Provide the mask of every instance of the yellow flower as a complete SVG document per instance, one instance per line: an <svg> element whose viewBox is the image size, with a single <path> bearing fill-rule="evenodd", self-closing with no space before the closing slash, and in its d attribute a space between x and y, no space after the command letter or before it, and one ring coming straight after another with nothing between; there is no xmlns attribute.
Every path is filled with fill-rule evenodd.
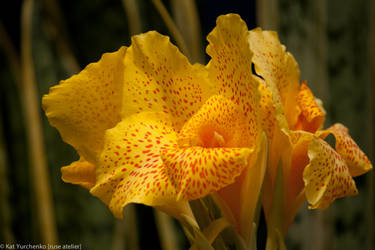
<svg viewBox="0 0 375 250"><path fill-rule="evenodd" d="M227 205L236 217L233 223L242 223L236 211L248 215L248 209L244 211L243 204L250 209L252 217L262 184L258 174L264 172L264 167L256 166L260 144L263 140L263 133L260 125L259 106L260 94L258 88L260 79L252 74L251 67L252 54L248 42L248 29L238 15L229 14L218 18L216 27L208 37L209 43L207 50L212 59L206 67L198 64L192 65L167 38L154 31L132 37L131 47L123 47L113 53L104 54L99 62L90 64L80 73L51 88L50 93L43 97L43 106L50 123L58 129L63 139L77 150L82 159L62 169L63 181L81 185L89 189L91 194L100 198L118 218L122 218L122 209L127 204L133 202L157 207L178 218L182 213L189 214L185 201L201 198L226 187L242 176L239 186L249 185L255 179L250 193L242 191L235 202ZM221 196L224 203L235 197L232 191L224 190ZM243 226L235 225L238 230ZM253 193L251 197L244 196Z"/></svg>
<svg viewBox="0 0 375 250"><path fill-rule="evenodd" d="M272 209L276 182L278 165L282 164L283 186L283 225L277 225L282 233L286 233L298 210L306 199L311 204L310 208L326 209L336 198L357 194L357 190L352 176L357 176L371 170L372 166L368 159L349 135L347 130L342 124L336 124L325 130L320 130L324 122L325 112L321 106L320 100L316 99L304 81L300 86L298 65L290 53L285 51L285 46L281 45L276 33L259 29L250 31L250 46L254 54L253 60L257 74L263 77L264 81L259 88L262 94L260 106L262 111L262 124L268 135L270 142L269 166L265 182L263 202L266 217L269 217ZM334 134L336 142L335 150L323 140L329 134Z"/></svg>

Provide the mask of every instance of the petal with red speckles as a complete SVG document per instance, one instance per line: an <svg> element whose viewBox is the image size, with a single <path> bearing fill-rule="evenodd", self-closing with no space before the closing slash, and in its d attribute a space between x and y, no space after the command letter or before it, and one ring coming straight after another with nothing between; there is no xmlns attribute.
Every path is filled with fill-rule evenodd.
<svg viewBox="0 0 375 250"><path fill-rule="evenodd" d="M259 28L250 31L249 40L251 51L254 53L253 60L257 74L263 77L270 89L278 112L285 113L290 128L293 128L298 116L297 101L299 86L299 80L300 74L298 65L294 58L290 53L285 51L285 46L280 43L276 32L270 31L263 31ZM280 105L281 101L283 105L283 109ZM283 123L280 127L285 127Z"/></svg>
<svg viewBox="0 0 375 250"><path fill-rule="evenodd" d="M306 167L303 173L303 177L305 185L305 192L307 200L312 205L308 208L315 209L326 209L335 199L347 196L354 195L358 193L355 183L351 176L347 165L344 159L322 139L314 137L310 143L308 149L308 155L310 159L310 163Z"/></svg>
<svg viewBox="0 0 375 250"><path fill-rule="evenodd" d="M106 131L103 151L100 156L96 172L96 185L89 191L94 195L100 198L110 209L117 218L122 218L122 208L130 202L141 203L151 206L162 206L166 204L175 202L177 193L175 188L170 181L167 173L163 165L160 154L162 150L177 148L177 135L172 124L172 119L169 115L162 113L155 113L145 112L127 117L111 129Z"/></svg>
<svg viewBox="0 0 375 250"><path fill-rule="evenodd" d="M162 150L162 159L172 183L178 191L177 200L191 200L201 198L226 186L234 182L236 177L238 177L247 165L248 159L253 150L249 148L225 148L221 147L215 148L193 147L187 148L170 148Z"/></svg>
<svg viewBox="0 0 375 250"><path fill-rule="evenodd" d="M77 184L82 186L88 189L92 188L95 185L96 181L95 171L95 167L96 166L91 163L86 161L85 159L81 157L81 159L72 163L68 166L66 166L61 168L62 178L63 181L68 183Z"/></svg>
<svg viewBox="0 0 375 250"><path fill-rule="evenodd" d="M324 110L320 107L315 98L311 90L307 86L306 82L304 81L301 86L298 96L298 105L301 111L300 115L295 127L296 130L302 130L314 133L322 127L324 121L325 115Z"/></svg>
<svg viewBox="0 0 375 250"><path fill-rule="evenodd" d="M304 188L303 176L303 172L305 168L309 163L308 150L308 146L314 137L314 135L308 132L302 131L292 131L291 134L292 151L291 154L291 164L289 174L288 183L288 187L286 191L288 196L288 200L291 204Z"/></svg>
<svg viewBox="0 0 375 250"><path fill-rule="evenodd" d="M259 104L260 113L261 119L261 123L262 127L265 131L269 140L271 141L273 139L275 126L277 123L275 115L276 110L275 109L272 98L272 95L270 91L264 83L263 83L259 85L259 90L261 94L261 98Z"/></svg>
<svg viewBox="0 0 375 250"><path fill-rule="evenodd" d="M125 63L126 67L125 72L123 102L123 108L122 113L123 117L142 112L162 112L171 116L174 120L175 126L179 128L197 111L210 95L211 91L210 83L207 79L207 74L205 68L199 64L192 66L184 55L170 42L168 37L161 35L154 31L138 35L132 37L132 44L128 49L125 59Z"/></svg>
<svg viewBox="0 0 375 250"><path fill-rule="evenodd" d="M372 165L368 158L358 146L348 133L348 129L341 124L338 123L325 130L317 132L317 135L323 139L327 137L331 133L336 137L336 143L335 148L338 153L344 158L348 166L351 176L358 176L363 174L367 172L372 169Z"/></svg>
<svg viewBox="0 0 375 250"><path fill-rule="evenodd" d="M43 97L43 107L50 123L58 129L64 141L70 144L86 159L91 162L95 162L96 156L101 150L105 130L113 127L121 120L120 113L122 90L124 75L124 67L123 60L127 50L127 47L121 47L118 51L111 53L105 53L98 62L89 64L84 70L68 79L61 81L59 85L52 87L49 94Z"/></svg>
<svg viewBox="0 0 375 250"><path fill-rule="evenodd" d="M207 53L212 57L207 66L210 81L212 82L216 93L227 98L237 105L242 113L246 116L249 121L251 127L251 131L256 131L260 128L259 123L258 107L260 98L258 87L260 80L252 74L251 65L252 54L249 47L248 40L248 30L246 25L242 19L237 15L233 14L230 14L217 17L216 26L207 38L209 42L207 49Z"/></svg>
<svg viewBox="0 0 375 250"><path fill-rule="evenodd" d="M258 128L255 128L247 116L245 116L240 107L226 97L219 95L214 95L208 99L198 112L196 112L190 120L186 122L179 132L178 140L181 147L197 146L206 147L249 147L251 148L256 146L256 140L258 137Z"/></svg>

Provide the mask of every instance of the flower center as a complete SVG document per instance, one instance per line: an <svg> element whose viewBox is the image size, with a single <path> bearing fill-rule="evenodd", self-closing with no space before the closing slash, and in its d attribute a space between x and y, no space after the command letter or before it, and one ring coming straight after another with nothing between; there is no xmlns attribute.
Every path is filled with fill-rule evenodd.
<svg viewBox="0 0 375 250"><path fill-rule="evenodd" d="M244 120L242 114L235 103L224 97L219 95L215 95L208 99L204 105L186 122L180 131L178 141L180 147L189 147L198 146L207 148L224 147L238 147L245 146L246 142L249 141Z"/></svg>
<svg viewBox="0 0 375 250"><path fill-rule="evenodd" d="M200 143L198 143L198 146L207 147L207 148L220 147L224 147L226 141L222 133L219 132L213 128L212 128L205 126L200 129L199 134Z"/></svg>

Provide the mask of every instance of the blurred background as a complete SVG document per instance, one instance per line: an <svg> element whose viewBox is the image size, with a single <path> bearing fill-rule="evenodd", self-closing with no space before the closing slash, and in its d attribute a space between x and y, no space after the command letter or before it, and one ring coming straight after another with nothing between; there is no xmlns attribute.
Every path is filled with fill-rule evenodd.
<svg viewBox="0 0 375 250"><path fill-rule="evenodd" d="M327 114L326 127L339 121L348 127L353 138L374 163L375 51L375 2L371 0L251 0L247 1L183 0L82 0L78 1L68 0L18 0L3 2L0 11L0 243L40 243L81 244L82 249L187 249L189 245L177 223L148 207L140 205L128 206L125 210L125 220L117 221L101 201L89 194L87 190L61 181L60 168L79 158L73 148L63 142L55 129L50 126L40 107L41 98L51 86L79 71L89 63L99 60L101 53L114 51L123 45L129 46L131 35L152 30L172 36L172 40L188 55L191 62L206 63L209 59L204 52L207 43L205 38L215 25L216 17L221 14L239 13L250 29L258 26L278 31L280 40L295 57L301 68L301 80L306 79L317 97L323 100ZM374 171L355 179L360 195L335 201L334 205L324 211L312 211L302 208L289 232L287 239L287 249L375 249L375 206ZM264 240L265 234L261 227L259 238ZM168 13L176 25L171 25ZM259 249L265 246L260 241Z"/></svg>

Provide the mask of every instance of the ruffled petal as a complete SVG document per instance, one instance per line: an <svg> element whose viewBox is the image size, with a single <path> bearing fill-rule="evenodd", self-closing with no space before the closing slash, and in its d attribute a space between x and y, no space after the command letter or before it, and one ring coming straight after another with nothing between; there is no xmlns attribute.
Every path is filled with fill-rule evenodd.
<svg viewBox="0 0 375 250"><path fill-rule="evenodd" d="M89 191L94 195L100 198L110 209L117 218L122 218L122 208L127 204L131 202L140 203L151 206L165 206L169 203L173 203L176 199L176 190L170 181L160 156L161 151L170 148L172 149L177 147L177 136L172 124L171 118L167 115L162 113L140 113L128 117L123 120L115 127L106 131L103 153L101 153L96 172L97 180L96 185Z"/></svg>
<svg viewBox="0 0 375 250"><path fill-rule="evenodd" d="M89 64L84 70L68 79L61 81L59 85L52 87L49 94L43 97L43 106L50 123L58 129L64 141L70 144L86 159L91 162L95 162L97 155L101 149L105 130L114 126L120 121L120 112L122 91L124 75L124 68L123 59L127 51L127 47L121 47L118 51L104 54L98 62Z"/></svg>
<svg viewBox="0 0 375 250"><path fill-rule="evenodd" d="M308 151L308 155L310 159L310 163L305 169L303 173L303 177L305 185L305 192L307 200L312 205L308 208L315 209L326 209L335 199L347 196L354 195L358 193L355 183L350 174L344 159L333 149L326 142L321 139L314 137L309 145Z"/></svg>
<svg viewBox="0 0 375 250"><path fill-rule="evenodd" d="M263 31L259 28L250 31L249 40L251 51L254 53L253 60L257 74L263 77L269 87L270 87L276 107L281 100L284 107L284 111L290 128L293 128L298 116L297 101L299 86L299 80L300 74L298 65L294 58L290 53L285 51L285 46L282 45L279 40L276 32L268 31Z"/></svg>
<svg viewBox="0 0 375 250"><path fill-rule="evenodd" d="M341 124L338 123L323 131L317 132L318 136L324 139L331 133L335 136L336 142L335 149L342 157L346 162L349 168L349 172L353 177L361 175L367 172L372 169L372 165L368 158L358 146L348 133L348 129Z"/></svg>
<svg viewBox="0 0 375 250"><path fill-rule="evenodd" d="M96 182L95 167L92 163L88 162L84 159L81 156L81 159L72 163L68 166L63 167L61 168L62 178L63 181L68 183L77 184L82 186L88 189L90 189L94 186Z"/></svg>
<svg viewBox="0 0 375 250"><path fill-rule="evenodd" d="M258 87L259 83L259 79L252 74L251 65L252 54L249 48L248 39L248 30L246 25L238 15L233 14L229 14L218 17L216 26L207 38L209 42L207 49L207 53L212 57L207 67L210 81L214 84L215 92L227 98L237 104L242 112L248 120L252 131L259 129L259 121L258 108L260 97Z"/></svg>
<svg viewBox="0 0 375 250"><path fill-rule="evenodd" d="M178 191L178 195L177 200L189 200L201 198L226 186L234 182L236 177L240 174L247 165L248 159L253 150L248 148L215 148L193 147L180 149L178 148L170 148L162 151L162 156L163 162L169 174L171 181Z"/></svg>
<svg viewBox="0 0 375 250"><path fill-rule="evenodd" d="M206 103L202 107L182 128L179 134L178 140L181 147L197 146L206 147L255 147L258 130L252 125L239 107L232 101L220 95L214 95L208 99Z"/></svg>
<svg viewBox="0 0 375 250"><path fill-rule="evenodd" d="M193 66L189 63L188 59L170 42L168 37L161 35L154 31L132 37L132 44L129 48L125 60L126 67L125 72L126 77L124 87L122 116L126 117L135 113L146 112L162 112L171 116L174 120L175 126L179 128L197 111L210 95L211 89L205 68L199 65Z"/></svg>
<svg viewBox="0 0 375 250"><path fill-rule="evenodd" d="M314 133L322 127L324 120L325 116L325 112L319 105L312 92L307 86L305 80L301 85L298 97L298 104L301 111L300 115L295 127L296 130L302 130Z"/></svg>

